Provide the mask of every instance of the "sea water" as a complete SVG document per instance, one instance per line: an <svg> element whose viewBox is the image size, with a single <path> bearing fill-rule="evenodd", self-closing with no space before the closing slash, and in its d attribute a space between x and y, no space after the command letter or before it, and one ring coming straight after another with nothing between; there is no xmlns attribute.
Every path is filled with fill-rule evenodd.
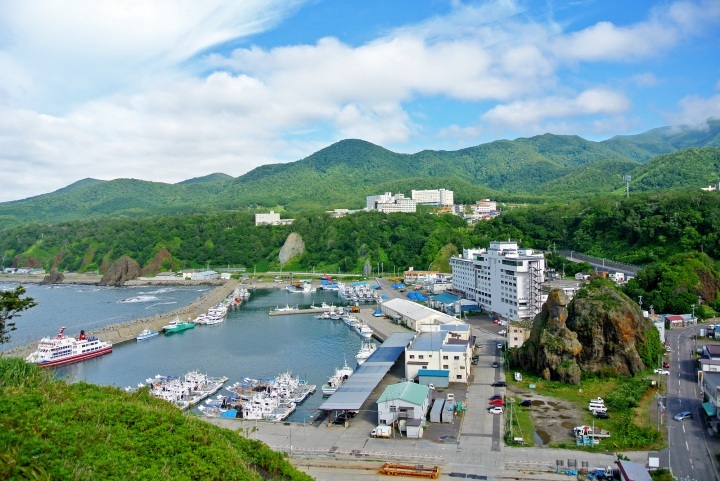
<svg viewBox="0 0 720 481"><path fill-rule="evenodd" d="M117 287L67 284L51 285L25 284L26 293L23 297L32 297L38 305L16 315L12 320L15 324L16 330L10 332L10 342L0 345L0 351L35 343L44 337L54 337L61 327L66 327L66 333L74 336L82 330L91 331L102 327L167 313L190 304L212 289L212 286L145 286ZM18 286L13 283L0 283L0 290L11 290Z"/></svg>
<svg viewBox="0 0 720 481"><path fill-rule="evenodd" d="M244 378L272 378L287 370L317 386L317 391L298 407L288 420L299 422L311 421L322 401L321 385L346 361L351 367L356 368L355 355L361 346L362 338L351 328L340 321L315 319L314 314L297 314L270 316L269 311L279 306L298 304L300 308L324 302L337 304L342 303L336 291L320 291L310 294L290 293L277 289L251 291L251 298L238 307L230 309L225 322L211 326L199 325L193 329L169 335L161 334L157 337L142 341L132 341L114 346L112 354L57 369L57 376L72 382L83 381L96 384L135 387L157 374L178 376L196 369L212 377L228 376L228 385ZM144 288L123 299L146 295L154 289ZM89 295L84 302L91 302ZM114 308L119 304L110 304Z"/></svg>

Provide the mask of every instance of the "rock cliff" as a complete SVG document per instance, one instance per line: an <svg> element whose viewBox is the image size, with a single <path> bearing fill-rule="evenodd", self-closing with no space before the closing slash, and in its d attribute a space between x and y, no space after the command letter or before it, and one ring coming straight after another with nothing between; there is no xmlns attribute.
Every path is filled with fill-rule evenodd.
<svg viewBox="0 0 720 481"><path fill-rule="evenodd" d="M41 284L58 284L62 283L64 279L64 275L62 273L58 272L57 268L52 268L49 274L45 275L42 281L41 280Z"/></svg>
<svg viewBox="0 0 720 481"><path fill-rule="evenodd" d="M136 279L142 273L139 264L134 260L128 256L123 256L116 261L115 261L103 276L100 282L100 285L122 286L128 280Z"/></svg>
<svg viewBox="0 0 720 481"><path fill-rule="evenodd" d="M279 253L278 257L281 264L284 264L293 258L305 252L305 246L301 236L293 231L287 238Z"/></svg>
<svg viewBox="0 0 720 481"><path fill-rule="evenodd" d="M633 375L645 369L647 364L652 363L662 351L657 330L642 314L638 306L608 281L596 278L590 285L580 290L571 302L561 290L553 290L543 308L534 320L530 338L515 355L514 360L526 370L539 373L543 378L578 384L584 371L604 375Z"/></svg>

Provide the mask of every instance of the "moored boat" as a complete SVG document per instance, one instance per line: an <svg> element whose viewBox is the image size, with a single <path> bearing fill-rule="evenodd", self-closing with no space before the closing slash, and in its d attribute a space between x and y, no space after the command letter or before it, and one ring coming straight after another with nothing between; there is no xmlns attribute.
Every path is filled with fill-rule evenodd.
<svg viewBox="0 0 720 481"><path fill-rule="evenodd" d="M87 337L83 330L77 338L65 336L64 332L66 328L62 327L55 338L44 338L39 342L37 350L25 358L28 362L36 364L41 367L50 367L63 365L77 362L107 354L112 353L112 343L101 341L96 337Z"/></svg>
<svg viewBox="0 0 720 481"><path fill-rule="evenodd" d="M168 325L163 326L163 330L166 334L170 334L180 332L189 329L193 329L196 325L192 322L184 322L180 321L178 317L177 317L171 321L170 321Z"/></svg>
<svg viewBox="0 0 720 481"><path fill-rule="evenodd" d="M153 337L157 337L160 333L157 331L153 331L148 329L144 329L135 339L139 341L148 339Z"/></svg>
<svg viewBox="0 0 720 481"><path fill-rule="evenodd" d="M377 349L377 345L372 342L363 342L360 349L355 357L357 361L358 365L362 365Z"/></svg>
<svg viewBox="0 0 720 481"><path fill-rule="evenodd" d="M353 369L348 366L346 361L342 368L336 368L335 372L329 379L327 383L322 386L322 391L324 396L328 396L334 393L353 373Z"/></svg>
<svg viewBox="0 0 720 481"><path fill-rule="evenodd" d="M368 339L372 338L374 332L373 332L372 328L363 322L359 322L361 323L357 323L354 327L357 333L360 334L363 338Z"/></svg>

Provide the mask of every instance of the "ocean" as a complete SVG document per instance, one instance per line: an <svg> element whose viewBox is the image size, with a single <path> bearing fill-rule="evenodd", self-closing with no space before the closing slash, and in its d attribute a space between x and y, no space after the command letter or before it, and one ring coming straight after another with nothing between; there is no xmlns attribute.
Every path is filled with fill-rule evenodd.
<svg viewBox="0 0 720 481"><path fill-rule="evenodd" d="M112 354L57 369L57 376L72 382L83 381L100 385L129 386L134 387L157 374L178 376L192 370L198 370L212 376L228 376L229 384L246 378L269 378L289 370L317 387L317 392L306 400L290 417L289 421L304 422L311 420L322 401L321 386L346 360L351 367L356 368L355 356L363 340L354 330L340 321L318 320L311 314L269 316L268 312L278 306L299 304L300 308L323 302L339 304L341 300L336 291L320 291L308 294L290 293L276 289L251 291L250 299L229 311L225 322L210 326L199 325L193 329L167 336L163 335L144 341L132 341L114 346ZM54 335L61 325L67 325L69 332L110 324L132 320L127 317L131 310L137 318L157 314L146 308L153 304L169 306L170 299L177 300L166 312L190 303L210 289L186 288L158 292L164 288L99 288L84 286L58 287L65 295L57 296L54 290L43 286L27 286L29 295L41 304L57 303L49 312L76 312L76 316L43 318L42 336ZM35 307L16 320L18 330L10 334L14 337L24 323L39 322ZM85 323L77 321L73 329L67 319L85 318ZM89 317L92 312L104 313L98 320ZM28 326L23 326L23 336L28 336ZM76 310L81 306L84 311L81 317ZM34 325L33 335L40 327ZM154 301L142 296L154 296Z"/></svg>

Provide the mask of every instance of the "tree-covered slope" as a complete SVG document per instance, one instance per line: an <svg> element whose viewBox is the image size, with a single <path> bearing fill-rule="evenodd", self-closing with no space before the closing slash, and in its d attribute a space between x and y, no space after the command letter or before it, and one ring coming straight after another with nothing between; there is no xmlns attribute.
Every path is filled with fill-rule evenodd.
<svg viewBox="0 0 720 481"><path fill-rule="evenodd" d="M645 191L675 188L682 188L695 189L699 186L706 187L711 184L716 186L720 180L720 147L713 148L692 148L669 154L656 157L646 164L639 167L633 171L632 189Z"/></svg>
<svg viewBox="0 0 720 481"><path fill-rule="evenodd" d="M287 211L321 211L334 208L363 208L366 196L399 189L408 196L411 189L442 188L456 190L456 202L473 203L479 196L488 195L501 199L535 197L535 201L552 196L568 199L616 191L622 187L622 174L631 173L641 188L701 187L718 180L713 155L699 155L694 151L688 151L691 165L698 173L679 182L678 169L670 162L651 162L646 171L624 172L632 161L646 161L653 152L668 153L685 146L717 144L720 122L712 122L707 132L678 132L662 129L637 136L612 139L604 142L590 142L576 136L543 135L511 141L501 140L455 151L422 151L415 154L399 154L362 140L351 139L338 142L296 162L263 166L235 179L223 174L213 174L172 185L131 179L104 181L86 179L52 193L23 200L0 204L0 227L29 222L56 222L83 218L121 216L135 217L262 208L283 209ZM664 181L656 186L644 178L651 176ZM682 150L674 159L682 159Z"/></svg>

